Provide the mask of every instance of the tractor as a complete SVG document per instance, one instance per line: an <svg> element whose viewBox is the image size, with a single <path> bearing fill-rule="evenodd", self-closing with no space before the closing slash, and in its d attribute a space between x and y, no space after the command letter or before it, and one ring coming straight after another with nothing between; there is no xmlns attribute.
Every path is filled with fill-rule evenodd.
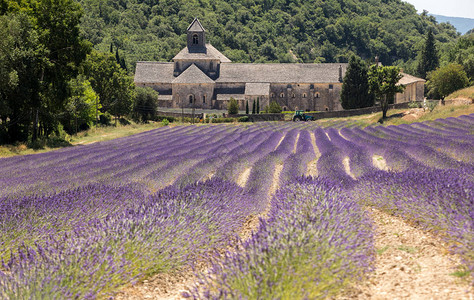
<svg viewBox="0 0 474 300"><path fill-rule="evenodd" d="M293 121L309 121L313 120L315 119L311 116L305 114L303 110L296 110L294 115L293 116Z"/></svg>

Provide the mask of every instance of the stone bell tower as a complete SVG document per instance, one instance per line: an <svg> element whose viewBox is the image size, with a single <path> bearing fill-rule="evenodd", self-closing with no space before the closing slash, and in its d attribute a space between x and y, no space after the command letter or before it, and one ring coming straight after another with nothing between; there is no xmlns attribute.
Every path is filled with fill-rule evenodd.
<svg viewBox="0 0 474 300"><path fill-rule="evenodd" d="M203 27L197 18L195 18L193 22L190 25L187 30L187 45L189 53L205 53L206 51L205 31Z"/></svg>

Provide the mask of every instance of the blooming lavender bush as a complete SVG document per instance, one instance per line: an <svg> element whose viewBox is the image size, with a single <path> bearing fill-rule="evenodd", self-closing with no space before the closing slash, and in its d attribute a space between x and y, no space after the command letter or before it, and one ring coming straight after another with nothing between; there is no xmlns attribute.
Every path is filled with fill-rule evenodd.
<svg viewBox="0 0 474 300"><path fill-rule="evenodd" d="M393 172L377 172L365 176L359 180L352 193L352 197L362 203L371 205L417 223L430 230L440 233L453 248L454 252L460 254L464 264L469 268L470 272L474 275L474 181L472 177L474 166L467 166L462 168L443 170L424 169L424 171L412 170L397 173Z"/></svg>
<svg viewBox="0 0 474 300"><path fill-rule="evenodd" d="M271 209L268 220L260 219L260 227L250 240L241 242L240 248L217 258L208 274L202 275L200 283L186 296L198 299L322 299L335 293L352 281L362 279L366 272L370 270L374 259L374 250L372 224L358 203L348 198L336 188L337 184L328 180L305 178L301 179L279 190L271 201Z"/></svg>
<svg viewBox="0 0 474 300"><path fill-rule="evenodd" d="M203 183L193 185L180 189L170 187L145 198L142 193L120 188L110 190L105 186L89 187L55 195L22 200L24 205L19 208L9 205L1 211L9 212L10 218L1 224L0 231L1 238L8 237L8 231L28 218L35 222L31 225L24 225L25 230L18 231L23 235L9 238L15 242L4 241L1 246L2 262L0 269L0 298L16 299L33 298L93 298L111 293L114 288L131 280L150 274L167 271L192 262L213 249L223 247L234 236L255 206L241 188L234 184L215 179ZM26 235L28 227L34 230L32 235Z"/></svg>

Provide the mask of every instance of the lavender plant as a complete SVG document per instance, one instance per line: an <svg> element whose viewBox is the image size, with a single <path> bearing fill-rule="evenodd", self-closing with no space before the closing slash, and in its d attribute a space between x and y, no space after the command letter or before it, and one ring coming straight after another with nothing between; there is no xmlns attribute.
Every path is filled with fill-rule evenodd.
<svg viewBox="0 0 474 300"><path fill-rule="evenodd" d="M208 274L202 275L200 283L191 292L184 295L196 299L322 299L335 294L350 282L364 278L366 272L371 271L374 255L372 224L358 203L348 198L337 188L338 184L328 180L305 178L301 179L279 190L272 200L268 220L261 219L259 230L247 241L243 241L237 251L231 251L217 258Z"/></svg>

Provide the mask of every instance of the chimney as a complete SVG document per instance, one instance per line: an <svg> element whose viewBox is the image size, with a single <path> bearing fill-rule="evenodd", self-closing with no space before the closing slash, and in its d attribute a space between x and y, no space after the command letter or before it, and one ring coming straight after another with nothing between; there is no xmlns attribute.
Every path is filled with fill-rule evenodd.
<svg viewBox="0 0 474 300"><path fill-rule="evenodd" d="M342 65L340 65L339 68L339 82L343 82L342 71Z"/></svg>

